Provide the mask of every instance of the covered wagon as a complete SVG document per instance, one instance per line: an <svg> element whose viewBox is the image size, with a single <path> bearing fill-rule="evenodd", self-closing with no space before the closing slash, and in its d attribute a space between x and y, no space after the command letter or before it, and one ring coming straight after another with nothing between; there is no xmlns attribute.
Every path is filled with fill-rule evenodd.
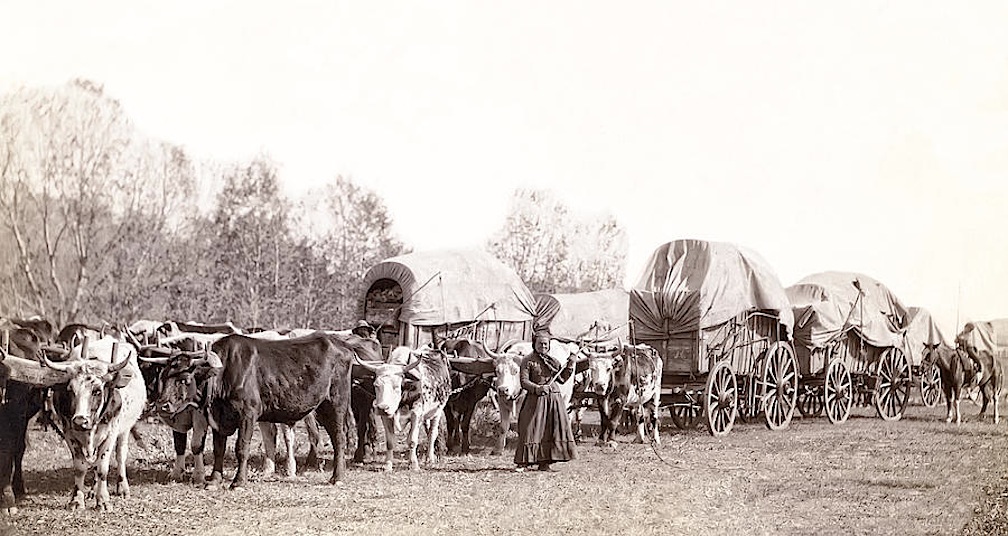
<svg viewBox="0 0 1008 536"><path fill-rule="evenodd" d="M815 415L824 409L831 423L842 423L848 418L854 403L864 406L874 404L879 416L886 420L901 419L907 403L912 382L910 361L905 352L905 336L909 314L908 310L890 290L878 281L863 274L844 272L825 272L806 277L786 290L793 308L795 321L794 340L801 376L801 410Z"/></svg>
<svg viewBox="0 0 1008 536"><path fill-rule="evenodd" d="M489 254L478 250L453 250L412 253L387 259L370 268L364 278L365 287L364 318L377 329L379 339L385 352L397 346L418 347L452 337L465 336L483 342L494 351L509 340L531 341L536 304L534 296L514 271Z"/></svg>
<svg viewBox="0 0 1008 536"><path fill-rule="evenodd" d="M965 324L962 330L957 337L957 344L961 346L965 344L971 345L979 351L985 350L990 352L995 357L1003 360L1008 359L1008 319L999 319L995 320L970 322Z"/></svg>
<svg viewBox="0 0 1008 536"><path fill-rule="evenodd" d="M942 393L941 374L937 361L935 351L942 347L949 347L949 344L928 310L920 307L909 307L907 327L905 335L905 350L910 361L913 375L919 378L919 386L922 403L927 407L934 407L938 402Z"/></svg>
<svg viewBox="0 0 1008 536"><path fill-rule="evenodd" d="M662 405L671 406L673 421L680 427L692 426L698 416L704 415L707 427L713 435L724 435L730 431L737 417L750 418L761 415L769 429L780 429L790 424L796 404L798 374L794 351L790 341L793 322L792 311L781 283L766 261L753 251L730 244L697 240L679 240L657 247L630 293L629 316L632 341L655 347L664 362L662 377Z"/></svg>
<svg viewBox="0 0 1008 536"><path fill-rule="evenodd" d="M610 289L590 292L574 293L537 294L536 329L548 329L554 338L567 342L602 344L628 339L628 292L621 289Z"/></svg>

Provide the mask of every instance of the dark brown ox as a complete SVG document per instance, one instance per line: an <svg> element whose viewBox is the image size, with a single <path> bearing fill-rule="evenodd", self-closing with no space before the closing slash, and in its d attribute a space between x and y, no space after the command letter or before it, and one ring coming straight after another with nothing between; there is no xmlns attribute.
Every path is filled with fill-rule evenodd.
<svg viewBox="0 0 1008 536"><path fill-rule="evenodd" d="M588 366L591 378L587 391L598 397L600 424L599 445L614 444L616 429L625 408L637 414L637 440L643 442L647 440L646 435L650 433L650 439L657 444L659 440L657 411L659 407L661 372L664 364L655 350L646 345L623 345L612 353L589 353Z"/></svg>
<svg viewBox="0 0 1008 536"><path fill-rule="evenodd" d="M5 329L6 344L0 346L0 514L16 514L16 501L24 497L26 493L22 470L22 462L26 446L26 435L28 422L43 406L43 389L37 389L48 384L38 382L42 379L38 371L37 357L41 352L46 339L45 334L26 328ZM37 371L32 375L31 370Z"/></svg>
<svg viewBox="0 0 1008 536"><path fill-rule="evenodd" d="M357 363L374 374L375 408L380 412L385 429L386 443L386 454L385 471L392 471L393 453L396 439L394 418L403 401L403 386L406 375L412 373L419 391L412 404L408 406L410 425L408 444L411 469L420 470L417 451L421 426L425 426L428 436L427 462L431 465L435 460L435 446L441 416L451 391L450 371L443 354L436 352L424 353L414 352L406 347L399 347L390 352L389 363L373 360L369 362L358 360ZM409 364L410 355L416 358Z"/></svg>
<svg viewBox="0 0 1008 536"><path fill-rule="evenodd" d="M208 486L221 483L226 439L238 432L235 449L239 465L230 488L247 485L249 448L255 424L260 421L292 425L313 411L331 439L334 450L333 472L330 483L344 479L346 438L344 426L350 394L350 370L353 356L360 354L370 360L381 357L378 341L318 332L305 337L285 340L260 340L239 335L229 335L213 344L211 354L218 357L183 368L170 362L161 376L163 390L157 406L165 411L180 411L187 405L196 404L206 412L213 433L214 449L214 467Z"/></svg>

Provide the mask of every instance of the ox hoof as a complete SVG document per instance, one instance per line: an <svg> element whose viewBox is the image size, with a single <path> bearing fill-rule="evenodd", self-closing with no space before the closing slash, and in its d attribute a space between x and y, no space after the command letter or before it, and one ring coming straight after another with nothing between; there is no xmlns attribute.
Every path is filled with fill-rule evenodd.
<svg viewBox="0 0 1008 536"><path fill-rule="evenodd" d="M85 500L83 494L78 493L69 501L67 505L67 509L73 511L77 510L81 510L85 508Z"/></svg>
<svg viewBox="0 0 1008 536"><path fill-rule="evenodd" d="M491 456L499 456L503 454L503 451L495 448L496 449L492 449L490 453Z"/></svg>
<svg viewBox="0 0 1008 536"><path fill-rule="evenodd" d="M115 490L114 495L122 497L126 499L130 498L130 487L127 481L120 481Z"/></svg>
<svg viewBox="0 0 1008 536"><path fill-rule="evenodd" d="M95 505L95 510L102 512L109 512L112 510L109 501L98 501Z"/></svg>
<svg viewBox="0 0 1008 536"><path fill-rule="evenodd" d="M13 516L17 514L18 510L17 506L6 507L0 508L0 514L8 516Z"/></svg>
<svg viewBox="0 0 1008 536"><path fill-rule="evenodd" d="M203 474L196 475L195 473L192 477L191 482L192 485L198 487L202 487L207 485L207 482Z"/></svg>
<svg viewBox="0 0 1008 536"><path fill-rule="evenodd" d="M177 468L172 470L168 476L169 482L181 482L183 478L183 471Z"/></svg>
<svg viewBox="0 0 1008 536"><path fill-rule="evenodd" d="M275 462L270 459L266 459L263 466L262 473L263 477L273 475L275 472Z"/></svg>
<svg viewBox="0 0 1008 536"><path fill-rule="evenodd" d="M383 471L387 473L391 473L393 470L393 466L391 462L389 462L384 465Z"/></svg>
<svg viewBox="0 0 1008 536"><path fill-rule="evenodd" d="M210 479L206 481L205 488L210 489L215 487L219 487L223 485L223 481L222 474L218 472L213 472Z"/></svg>

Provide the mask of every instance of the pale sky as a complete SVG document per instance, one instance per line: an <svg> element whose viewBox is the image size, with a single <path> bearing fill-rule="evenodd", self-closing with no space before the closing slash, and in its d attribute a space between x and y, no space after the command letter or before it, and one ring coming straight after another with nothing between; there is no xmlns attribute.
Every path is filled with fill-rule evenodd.
<svg viewBox="0 0 1008 536"><path fill-rule="evenodd" d="M345 174L384 197L402 238L416 249L480 246L502 224L511 192L518 187L548 188L578 211L614 214L630 235L627 286L632 285L653 248L676 237L731 241L757 250L775 267L785 287L814 271L857 270L881 280L908 304L930 308L948 336L964 321L1008 316L1008 39L1008 3L1002 2L522 2L131 2L0 2L0 84L56 85L78 76L101 82L148 135L183 145L198 157L228 160L271 154L291 194Z"/></svg>

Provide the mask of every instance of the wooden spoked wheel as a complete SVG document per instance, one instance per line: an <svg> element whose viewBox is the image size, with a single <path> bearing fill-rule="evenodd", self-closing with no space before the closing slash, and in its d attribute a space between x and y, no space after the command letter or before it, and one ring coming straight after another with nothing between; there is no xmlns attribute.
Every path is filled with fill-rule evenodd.
<svg viewBox="0 0 1008 536"><path fill-rule="evenodd" d="M852 379L848 368L842 360L836 359L830 362L827 369L823 390L823 401L826 414L830 422L834 424L841 424L849 418L853 402L853 392Z"/></svg>
<svg viewBox="0 0 1008 536"><path fill-rule="evenodd" d="M802 416L808 418L821 416L824 409L824 403L823 390L822 386L814 387L806 385L800 388L798 399L798 409Z"/></svg>
<svg viewBox="0 0 1008 536"><path fill-rule="evenodd" d="M792 420L797 401L798 387L798 366L792 349L788 344L781 342L776 342L767 349L763 363L762 386L762 405L765 422L767 427L772 430L779 430L787 427Z"/></svg>
<svg viewBox="0 0 1008 536"><path fill-rule="evenodd" d="M709 372L703 397L703 409L707 419L708 429L712 436L719 437L726 435L731 429L737 416L738 408L738 389L734 372L727 362L718 362Z"/></svg>
<svg viewBox="0 0 1008 536"><path fill-rule="evenodd" d="M937 405L942 393L941 375L939 367L935 362L929 364L925 364L921 372L920 385L921 398L924 405L929 408Z"/></svg>
<svg viewBox="0 0 1008 536"><path fill-rule="evenodd" d="M672 420L676 427L682 430L686 430L695 428L702 411L702 406L700 402L688 393L675 395L673 403L669 408Z"/></svg>
<svg viewBox="0 0 1008 536"><path fill-rule="evenodd" d="M901 419L908 402L912 383L910 366L903 352L897 348L887 348L879 359L874 400L877 413L884 421L895 421Z"/></svg>

